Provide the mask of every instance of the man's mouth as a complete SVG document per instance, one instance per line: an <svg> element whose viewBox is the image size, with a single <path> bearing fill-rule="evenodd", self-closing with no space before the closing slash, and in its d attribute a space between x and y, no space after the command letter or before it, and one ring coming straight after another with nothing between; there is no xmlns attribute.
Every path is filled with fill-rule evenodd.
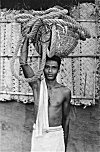
<svg viewBox="0 0 100 152"><path fill-rule="evenodd" d="M54 75L49 74L48 77L52 77Z"/></svg>

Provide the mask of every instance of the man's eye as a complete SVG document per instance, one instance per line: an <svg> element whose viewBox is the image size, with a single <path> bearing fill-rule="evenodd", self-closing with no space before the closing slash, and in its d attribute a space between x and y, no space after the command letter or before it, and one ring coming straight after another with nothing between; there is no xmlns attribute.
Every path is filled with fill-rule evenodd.
<svg viewBox="0 0 100 152"><path fill-rule="evenodd" d="M53 69L57 69L59 67L54 67L56 66L52 67Z"/></svg>
<svg viewBox="0 0 100 152"><path fill-rule="evenodd" d="M49 66L45 66L45 69L56 69L59 68L55 66L49 67Z"/></svg>
<svg viewBox="0 0 100 152"><path fill-rule="evenodd" d="M45 66L46 69L50 68L48 67L50 66Z"/></svg>

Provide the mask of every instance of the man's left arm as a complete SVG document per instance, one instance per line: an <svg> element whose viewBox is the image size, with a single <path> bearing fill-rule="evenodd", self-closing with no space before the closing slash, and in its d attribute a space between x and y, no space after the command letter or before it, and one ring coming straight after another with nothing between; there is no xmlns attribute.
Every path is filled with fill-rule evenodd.
<svg viewBox="0 0 100 152"><path fill-rule="evenodd" d="M64 136L65 148L65 152L66 152L67 144L68 140L69 128L69 119L70 107L71 95L71 91L69 90L67 90L65 97L65 99L63 105L63 124Z"/></svg>

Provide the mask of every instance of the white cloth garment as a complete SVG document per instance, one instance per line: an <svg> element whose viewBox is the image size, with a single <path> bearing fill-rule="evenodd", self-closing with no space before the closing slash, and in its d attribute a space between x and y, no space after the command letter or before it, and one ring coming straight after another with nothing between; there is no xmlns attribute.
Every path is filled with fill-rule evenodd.
<svg viewBox="0 0 100 152"><path fill-rule="evenodd" d="M34 136L35 130L33 130L32 138L31 151L32 152L65 152L65 150L64 139L62 126L58 126L56 127L49 127L48 131L46 130L44 130L42 136L37 136L36 138L35 134Z"/></svg>
<svg viewBox="0 0 100 152"><path fill-rule="evenodd" d="M37 115L36 124L35 123L33 128L35 129L35 136L41 136L44 129L47 130L48 130L49 126L48 117L48 93L47 86L44 78L42 81L41 79L40 89L39 104L39 106Z"/></svg>

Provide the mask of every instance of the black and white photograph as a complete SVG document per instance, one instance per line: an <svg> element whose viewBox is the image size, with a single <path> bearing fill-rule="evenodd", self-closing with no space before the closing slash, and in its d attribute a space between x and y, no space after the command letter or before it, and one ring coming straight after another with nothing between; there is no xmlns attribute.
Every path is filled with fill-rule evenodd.
<svg viewBox="0 0 100 152"><path fill-rule="evenodd" d="M0 152L100 152L100 0L1 0L0 7Z"/></svg>

